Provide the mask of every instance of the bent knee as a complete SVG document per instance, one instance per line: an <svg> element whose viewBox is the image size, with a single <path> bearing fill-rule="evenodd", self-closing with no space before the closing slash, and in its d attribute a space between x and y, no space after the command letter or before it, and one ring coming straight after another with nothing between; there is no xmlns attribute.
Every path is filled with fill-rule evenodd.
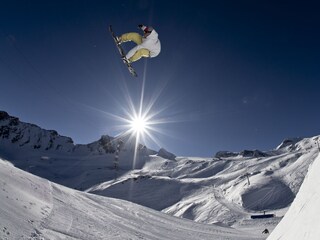
<svg viewBox="0 0 320 240"><path fill-rule="evenodd" d="M141 56L144 57L150 57L150 51L148 49L144 48L139 50L137 51L139 51Z"/></svg>
<svg viewBox="0 0 320 240"><path fill-rule="evenodd" d="M136 43L138 45L142 43L142 36L137 33L133 32L129 32L131 33L126 33L121 35L121 38L122 42L132 41Z"/></svg>

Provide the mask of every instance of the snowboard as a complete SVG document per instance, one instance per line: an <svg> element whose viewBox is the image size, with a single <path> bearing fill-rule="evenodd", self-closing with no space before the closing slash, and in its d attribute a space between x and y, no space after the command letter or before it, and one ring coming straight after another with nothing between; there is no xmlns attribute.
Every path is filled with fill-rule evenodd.
<svg viewBox="0 0 320 240"><path fill-rule="evenodd" d="M115 33L114 33L111 25L109 25L109 31L113 39L120 54L122 58L126 56L125 52L121 46L121 45L118 44L117 41ZM124 63L127 67L129 71L132 75L132 76L137 77L137 74L131 65L131 64L123 60Z"/></svg>

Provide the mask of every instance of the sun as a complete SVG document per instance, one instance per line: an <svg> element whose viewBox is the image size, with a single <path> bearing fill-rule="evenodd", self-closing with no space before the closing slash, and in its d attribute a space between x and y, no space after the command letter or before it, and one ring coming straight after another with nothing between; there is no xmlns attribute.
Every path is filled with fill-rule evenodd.
<svg viewBox="0 0 320 240"><path fill-rule="evenodd" d="M137 134L142 134L146 132L148 126L148 122L147 119L141 116L137 116L137 117L132 118L130 122L130 127L131 131Z"/></svg>
<svg viewBox="0 0 320 240"><path fill-rule="evenodd" d="M148 92L148 95L145 96L145 91L146 71L145 69L145 74L141 83L141 93L133 98L125 81L124 80L122 88L123 96L120 97L121 101L117 99L114 99L117 104L117 114L101 111L117 123L109 129L117 132L114 137L115 141L121 140L125 144L128 150L132 145L134 149L133 166L135 166L136 158L140 150L147 146L151 146L153 148L163 146L163 143L160 142L159 135L170 136L170 134L161 127L165 124L177 122L173 117L167 116L167 110L173 105L165 100L163 103L159 101L163 90L166 86L166 84L160 85L152 92ZM172 110L169 111L172 115ZM99 109L95 109L100 111Z"/></svg>

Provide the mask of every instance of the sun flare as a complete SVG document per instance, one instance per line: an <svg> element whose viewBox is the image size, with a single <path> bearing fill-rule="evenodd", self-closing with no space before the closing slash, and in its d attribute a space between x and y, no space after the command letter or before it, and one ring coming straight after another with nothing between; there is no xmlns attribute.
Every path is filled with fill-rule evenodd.
<svg viewBox="0 0 320 240"><path fill-rule="evenodd" d="M130 121L130 125L131 131L137 134L141 134L145 132L147 128L148 122L145 118L141 117L135 117Z"/></svg>

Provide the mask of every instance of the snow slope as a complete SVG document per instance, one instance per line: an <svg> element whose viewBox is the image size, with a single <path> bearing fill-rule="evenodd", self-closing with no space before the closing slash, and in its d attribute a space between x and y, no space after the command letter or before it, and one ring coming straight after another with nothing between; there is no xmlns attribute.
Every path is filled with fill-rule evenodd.
<svg viewBox="0 0 320 240"><path fill-rule="evenodd" d="M311 240L318 240L320 237L320 187L320 177L319 173L320 165L320 154L310 167L307 175L294 201L286 214L282 220L267 240L302 240L306 239Z"/></svg>
<svg viewBox="0 0 320 240"><path fill-rule="evenodd" d="M318 154L318 147L319 137L286 139L275 149L264 152L257 150L244 150L240 152L220 151L212 158L178 157L162 149L157 153L140 145L135 164L133 164L134 147L130 141L125 141L119 155L119 171L114 169L116 139L105 135L98 141L85 145L74 145L71 138L61 136L55 131L42 129L32 124L23 123L18 119L0 111L0 157L7 159L17 167L53 182L72 188L99 195L121 199L136 203L173 216L192 220L199 223L214 224L232 227L253 234L260 234L266 228L272 231L284 215L297 194L309 167ZM251 216L265 212L275 214L275 218L269 219L251 220Z"/></svg>
<svg viewBox="0 0 320 240"><path fill-rule="evenodd" d="M317 145L314 144L318 137L301 139L281 146L274 150L261 154L256 151L245 151L238 153L223 155L219 154L219 158L200 158L178 157L174 160L163 159L157 156L151 156L142 169L136 170L123 174L120 178L96 185L86 191L96 194L128 200L169 214L178 217L185 218L204 223L219 223L238 228L246 228L250 231L250 225L255 225L258 220L251 220L250 216L265 212L275 214L275 218L263 221L259 219L261 226L256 231L261 233L264 228L273 229L281 219L294 199L304 178L310 163L314 160L318 153Z"/></svg>
<svg viewBox="0 0 320 240"><path fill-rule="evenodd" d="M1 187L0 196L0 239L81 239L85 240L110 239L114 240L119 239L172 239L204 239L261 239L261 236L249 235L243 232L229 228L213 225L200 224L187 220L176 218L157 211L122 200L102 197L73 190L32 175L16 168L7 162L0 160L0 183Z"/></svg>

